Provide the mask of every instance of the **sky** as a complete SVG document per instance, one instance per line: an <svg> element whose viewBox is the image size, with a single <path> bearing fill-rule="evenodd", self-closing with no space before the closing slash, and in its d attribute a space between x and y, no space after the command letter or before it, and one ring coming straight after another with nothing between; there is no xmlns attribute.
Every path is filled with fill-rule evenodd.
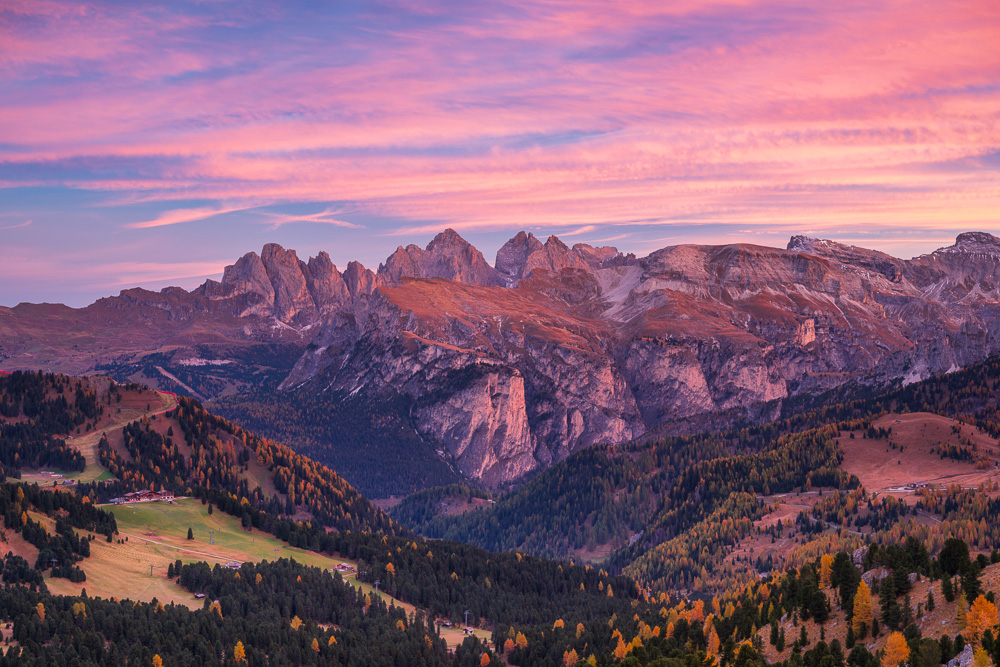
<svg viewBox="0 0 1000 667"><path fill-rule="evenodd" d="M79 306L130 287L193 287L269 241L296 249L303 259L325 249L339 267L354 259L374 268L399 245L424 245L439 231L453 227L491 260L504 241L523 229L576 244L611 245L639 255L676 243L754 243L783 247L793 233L828 238L910 257L951 244L959 231L1000 231L1000 3L990 0L964 2L699 0L597 2L593 0L318 2L174 2L4 0L0 2L0 305L47 301Z"/></svg>

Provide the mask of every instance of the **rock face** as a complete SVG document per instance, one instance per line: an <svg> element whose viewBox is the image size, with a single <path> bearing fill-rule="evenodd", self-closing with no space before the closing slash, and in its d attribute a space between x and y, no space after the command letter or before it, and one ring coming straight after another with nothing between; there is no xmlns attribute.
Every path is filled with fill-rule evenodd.
<svg viewBox="0 0 1000 667"><path fill-rule="evenodd" d="M479 285L504 285L505 281L493 267L489 266L480 252L451 229L447 229L432 240L425 250L411 244L405 248L401 246L379 267L378 275L389 282L398 282L406 277L423 278L441 278Z"/></svg>
<svg viewBox="0 0 1000 667"><path fill-rule="evenodd" d="M576 244L571 249L555 236L550 236L544 244L531 234L522 231L506 243L497 253L495 265L498 272L503 276L508 287L517 287L521 280L530 277L535 270L544 270L558 273L565 269L576 269L588 272L614 265L623 265L635 263L635 257L631 255L621 255L616 248L608 247L595 248L585 244Z"/></svg>
<svg viewBox="0 0 1000 667"><path fill-rule="evenodd" d="M238 313L242 316L255 316L271 318L283 324L307 328L351 309L357 296L367 297L383 282L379 277L356 262L350 262L344 275L340 273L326 252L321 252L306 263L300 260L295 252L272 243L265 245L260 256L253 252L246 254L234 264L226 267L221 283L212 285L209 291L219 300L245 296L247 305Z"/></svg>
<svg viewBox="0 0 1000 667"><path fill-rule="evenodd" d="M354 314L354 326L324 324L313 343L324 356L299 365L283 386L295 386L321 378L322 385L352 392L402 392L414 398L413 421L421 435L440 446L466 475L493 484L513 480L591 443L627 441L651 429L722 410L743 410L798 393L827 390L853 378L876 383L902 378L906 382L965 365L1000 349L999 241L989 234L963 234L952 247L907 262L875 251L795 236L785 250L748 245L668 247L639 260L611 248L569 247L553 236L544 243L522 231L497 252L496 282L452 232L437 239L423 252L414 247L398 250L378 272L385 281ZM467 280L441 279L452 276L472 276Z"/></svg>
<svg viewBox="0 0 1000 667"><path fill-rule="evenodd" d="M499 249L495 268L455 232L448 229L424 248L400 247L375 273L352 261L341 274L324 252L304 263L292 251L270 244L227 267L221 282L209 281L191 293L173 287L156 293L132 289L77 311L51 305L0 309L0 364L16 368L22 352L37 349L37 330L56 318L70 323L52 342L52 358L97 359L87 345L107 356L120 353L121 333L92 341L83 336L73 338L74 350L56 349L72 332L120 320L123 333L140 320L149 337L134 345L146 351L195 339L192 332L223 331L228 339L252 343L291 339L304 351L281 388L306 386L379 398L402 395L410 402L410 425L467 476L493 485L511 481L591 444L621 442L664 427L676 433L721 410L761 416L784 397L829 389L851 380L877 384L895 380L908 382L970 364L1000 350L1000 240L988 233L962 233L952 246L906 261L875 251L798 235L783 249L746 245L667 247L642 258L580 244L569 247L554 236L543 242L522 231Z"/></svg>

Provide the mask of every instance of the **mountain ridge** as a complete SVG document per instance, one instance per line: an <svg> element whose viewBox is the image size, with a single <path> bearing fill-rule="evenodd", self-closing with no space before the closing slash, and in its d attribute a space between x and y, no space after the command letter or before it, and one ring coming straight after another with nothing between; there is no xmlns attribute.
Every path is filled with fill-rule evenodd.
<svg viewBox="0 0 1000 667"><path fill-rule="evenodd" d="M160 350L190 365L193 348L224 365L236 347L250 351L262 343L283 346L288 363L268 370L283 389L308 387L369 396L400 395L413 402L408 419L417 435L433 445L467 477L489 485L506 484L590 444L625 442L667 423L682 430L684 421L717 411L750 409L799 394L825 391L851 380L876 384L913 380L967 365L1000 350L1000 239L985 232L963 232L952 246L909 260L831 241L793 235L785 249L747 244L670 246L639 258L610 247L568 246L553 235L544 242L523 231L500 248L493 266L454 230L445 230L425 247L401 246L374 272L353 261L341 274L325 252L305 261L277 244L266 244L260 254L248 253L226 268L221 282L208 281L197 289L127 290L82 309L62 310L55 306L19 306L0 315L1 367L52 365L55 370L91 370L101 363L113 366ZM47 348L31 335L53 318L72 321ZM214 369L223 394L260 382L251 376L223 381ZM99 336L74 336L76 323L103 327ZM137 320L150 332L144 337L132 333ZM39 346L53 358L39 358Z"/></svg>

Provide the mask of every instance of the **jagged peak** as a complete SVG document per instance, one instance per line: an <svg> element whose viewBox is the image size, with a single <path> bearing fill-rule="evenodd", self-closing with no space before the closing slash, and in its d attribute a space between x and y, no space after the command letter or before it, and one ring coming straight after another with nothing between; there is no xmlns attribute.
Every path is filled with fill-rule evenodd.
<svg viewBox="0 0 1000 667"><path fill-rule="evenodd" d="M447 228L434 237L428 245L427 248L428 251L440 247L469 247L471 245L453 229Z"/></svg>
<svg viewBox="0 0 1000 667"><path fill-rule="evenodd" d="M564 252L569 251L569 247L564 243L555 235L550 235L544 244L547 250L548 249L558 250Z"/></svg>
<svg viewBox="0 0 1000 667"><path fill-rule="evenodd" d="M786 247L787 250L804 252L815 249L818 246L841 246L842 244L829 240L812 237L804 235L793 235L790 239Z"/></svg>
<svg viewBox="0 0 1000 667"><path fill-rule="evenodd" d="M519 245L524 244L530 244L532 240L538 241L532 233L521 230L513 237L507 241L507 244L515 244Z"/></svg>
<svg viewBox="0 0 1000 667"><path fill-rule="evenodd" d="M286 249L279 244L271 242L264 245L261 254L261 259L266 262L271 259L277 257L293 257L297 259L296 250Z"/></svg>

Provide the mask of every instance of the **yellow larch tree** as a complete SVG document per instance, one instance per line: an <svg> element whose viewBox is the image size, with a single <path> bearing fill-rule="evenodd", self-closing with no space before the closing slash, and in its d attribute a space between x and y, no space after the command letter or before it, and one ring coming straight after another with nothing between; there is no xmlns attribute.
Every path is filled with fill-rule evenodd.
<svg viewBox="0 0 1000 667"><path fill-rule="evenodd" d="M709 654L714 657L718 656L720 644L720 639L717 633L713 627L707 641L707 650Z"/></svg>
<svg viewBox="0 0 1000 667"><path fill-rule="evenodd" d="M993 667L992 661L989 655L981 645L980 647L976 648L973 655L972 667Z"/></svg>
<svg viewBox="0 0 1000 667"><path fill-rule="evenodd" d="M820 559L820 585L822 588L826 588L830 587L832 578L832 568L834 561L834 557L829 554L824 554Z"/></svg>
<svg viewBox="0 0 1000 667"><path fill-rule="evenodd" d="M242 642L238 641L234 648L234 660L237 662L245 662L246 660L245 648Z"/></svg>
<svg viewBox="0 0 1000 667"><path fill-rule="evenodd" d="M617 645L614 651L614 657L619 660L623 659L627 654L629 649L627 643L626 645L621 636L619 636Z"/></svg>
<svg viewBox="0 0 1000 667"><path fill-rule="evenodd" d="M858 586L854 599L853 611L852 628L857 637L862 638L866 635L871 626L872 616L872 609L871 590L865 582L861 581Z"/></svg>
<svg viewBox="0 0 1000 667"><path fill-rule="evenodd" d="M563 656L563 663L564 667L575 667L579 661L578 655L574 648L565 652Z"/></svg>
<svg viewBox="0 0 1000 667"><path fill-rule="evenodd" d="M980 642L984 632L998 624L998 617L996 605L987 600L983 595L979 595L973 603L966 617L966 626L970 639L977 644Z"/></svg>
<svg viewBox="0 0 1000 667"><path fill-rule="evenodd" d="M883 667L897 667L909 657L910 651L905 638L900 632L894 632L889 635L886 643L880 665Z"/></svg>

